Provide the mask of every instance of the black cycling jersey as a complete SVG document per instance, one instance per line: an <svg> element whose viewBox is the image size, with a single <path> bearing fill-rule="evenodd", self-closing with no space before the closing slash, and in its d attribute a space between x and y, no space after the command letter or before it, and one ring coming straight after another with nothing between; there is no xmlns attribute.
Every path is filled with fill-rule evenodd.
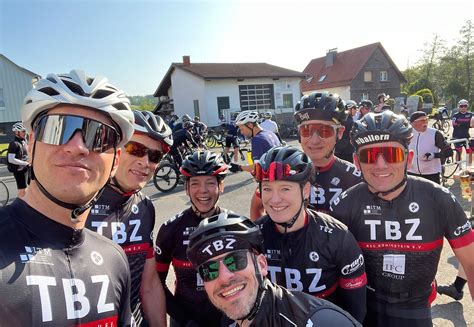
<svg viewBox="0 0 474 327"><path fill-rule="evenodd" d="M352 186L362 182L361 173L353 164L334 156L334 160L325 167L316 167L316 181L311 188L310 199L310 208L318 211L327 212L329 211L330 203L340 195L344 191Z"/></svg>
<svg viewBox="0 0 474 327"><path fill-rule="evenodd" d="M18 137L14 137L16 138L11 142L9 144L7 152L7 157L9 153L15 154L15 158L24 161L28 161L27 146L26 140ZM24 170L27 166L22 166L11 163L7 161L7 166L9 171L12 172L16 172Z"/></svg>
<svg viewBox="0 0 474 327"><path fill-rule="evenodd" d="M189 236L197 227L201 219L195 213L192 208L188 208L167 221L161 226L156 239L156 255L157 269L164 286L171 262L175 270L176 280L174 295L167 289L165 291L167 299L167 312L177 323L183 326L189 321L193 321L198 323L202 326L216 326L220 322L222 315L209 301L206 294L203 281L188 259L186 253L187 246L189 242ZM222 210L218 208L216 214Z"/></svg>
<svg viewBox="0 0 474 327"><path fill-rule="evenodd" d="M268 264L269 277L273 282L283 286L287 289L301 291L322 298L326 298L346 310L361 322L364 318L366 309L365 294L366 279L363 255L353 236L341 222L326 214L308 210L304 227L296 231L283 234L278 231L270 217L265 216L257 220L256 224L260 226L264 237L264 251Z"/></svg>
<svg viewBox="0 0 474 327"><path fill-rule="evenodd" d="M130 268L131 276L131 299L130 299L133 315L137 324L141 323L143 316L141 312L140 291L141 282L145 261L154 256L153 245L153 236L152 234L155 222L155 210L151 200L140 192L127 196L123 196L108 185L99 199L93 206L86 223L86 227L112 240L117 244L121 246L127 256Z"/></svg>
<svg viewBox="0 0 474 327"><path fill-rule="evenodd" d="M186 129L181 129L174 132L173 133L173 143L172 148L176 148L183 145L187 147L188 147L188 142L194 147L198 146L195 142L191 132Z"/></svg>
<svg viewBox="0 0 474 327"><path fill-rule="evenodd" d="M379 198L368 190L367 184L361 183L346 191L332 204L331 209L335 217L345 223L358 241L365 258L367 277L368 298L384 304L383 308L385 314L402 318L411 318L430 319L431 315L429 307L436 295L434 281L443 244L443 236L448 240L452 248L459 248L467 245L474 241L474 235L462 207L448 189L425 179L408 176L406 187L396 199L388 201Z"/></svg>
<svg viewBox="0 0 474 327"><path fill-rule="evenodd" d="M314 326L328 327L330 326L345 327L362 326L357 321L346 312L328 301L311 296L302 292L296 291L291 292L280 286L276 285L265 279L264 284L264 294L260 308L257 313L250 326L305 326L309 327Z"/></svg>
<svg viewBox="0 0 474 327"><path fill-rule="evenodd" d="M463 138L470 138L469 130L470 126L471 119L473 118L474 114L471 112L466 112L464 113L458 112L452 116L453 132L452 136L456 139ZM456 145L460 146L462 145L458 143Z"/></svg>
<svg viewBox="0 0 474 327"><path fill-rule="evenodd" d="M0 209L0 295L0 324L7 326L128 326L134 325L130 309L130 278L126 256L118 246L109 240L87 229L77 230L53 221L31 207L18 198L10 205Z"/></svg>

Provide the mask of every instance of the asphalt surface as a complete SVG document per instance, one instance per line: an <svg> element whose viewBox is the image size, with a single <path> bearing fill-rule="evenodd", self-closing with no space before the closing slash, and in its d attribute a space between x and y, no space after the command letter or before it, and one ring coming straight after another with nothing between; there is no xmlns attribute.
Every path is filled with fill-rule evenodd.
<svg viewBox="0 0 474 327"><path fill-rule="evenodd" d="M474 326L474 304L471 298L467 285L464 290L464 298L460 301L456 301L446 296L438 296L432 306L433 322L434 326L454 326L458 327L469 326ZM249 215L249 203L256 186L249 173L239 173L228 176L225 181L225 190L218 203L223 207L245 215ZM158 229L162 223L180 211L190 206L188 198L185 193L183 186L179 185L172 193L164 194L155 189L154 184L150 183L145 187L144 192L152 199L155 206L157 215L155 229ZM449 283L454 280L457 272L457 261L448 243L445 241L436 279L439 285ZM0 179L6 183L12 196L16 194L16 188L15 183L9 172L4 167L0 167ZM459 182L452 182L450 189L457 197L465 210L469 215L471 202L461 198L460 191ZM173 280L173 274L170 274L168 284L172 286ZM288 143L297 146L298 144L295 140Z"/></svg>

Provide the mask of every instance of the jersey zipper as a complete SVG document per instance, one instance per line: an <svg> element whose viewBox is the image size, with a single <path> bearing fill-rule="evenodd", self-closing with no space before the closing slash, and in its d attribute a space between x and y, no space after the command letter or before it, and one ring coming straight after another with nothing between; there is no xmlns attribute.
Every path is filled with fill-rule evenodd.
<svg viewBox="0 0 474 327"><path fill-rule="evenodd" d="M75 275L72 267L71 258L71 253L73 249L72 246L67 247L64 251L68 265L69 274L71 282L71 286L70 284L71 289L76 289L77 291L77 288L75 284ZM77 293L73 291L73 298L72 303L74 304L80 301L78 301ZM76 230L74 230L73 235L71 240L74 245L76 241ZM76 325L80 323L80 319L81 318L77 317L74 320Z"/></svg>

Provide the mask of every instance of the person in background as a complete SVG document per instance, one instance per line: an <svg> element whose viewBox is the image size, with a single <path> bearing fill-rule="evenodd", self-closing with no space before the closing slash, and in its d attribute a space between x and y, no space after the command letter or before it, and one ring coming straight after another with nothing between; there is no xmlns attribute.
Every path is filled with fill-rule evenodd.
<svg viewBox="0 0 474 327"><path fill-rule="evenodd" d="M452 136L453 140L465 139L469 140L470 136L469 129L473 127L474 117L473 113L468 111L469 104L467 100L463 99L458 102L458 112L452 116L453 133ZM472 150L474 147L474 141L471 140L467 142L458 142L454 143L456 152L456 162L461 160L462 149L464 146L468 160L469 165L473 164L472 163Z"/></svg>
<svg viewBox="0 0 474 327"><path fill-rule="evenodd" d="M164 154L166 154L173 143L171 130L164 122L161 117L147 111L133 111L135 119L134 128L134 133L130 141L123 146L121 160L117 171L92 209L87 221L86 227L112 240L122 247L127 256L131 274L131 307L134 318L138 326L166 326L166 310L164 302L159 299L165 297L162 285L156 272L156 263L154 255L153 238L153 231L155 224L155 209L151 200L143 194L142 190L151 179Z"/></svg>
<svg viewBox="0 0 474 327"><path fill-rule="evenodd" d="M408 169L408 174L425 178L431 180L440 185L440 175L445 158L453 154L453 150L446 140L442 133L438 130L428 126L428 117L426 113L422 111L415 111L410 117L410 122L413 127L413 138L409 145L409 150L414 152L413 164Z"/></svg>
<svg viewBox="0 0 474 327"><path fill-rule="evenodd" d="M186 121L181 129L177 130L178 131L173 131L173 144L170 148L170 153L175 161L178 167L180 167L182 163L183 159L183 155L180 148L184 148L188 150L192 148L197 148L198 146L193 137L192 132L193 126L194 124L190 121Z"/></svg>
<svg viewBox="0 0 474 327"><path fill-rule="evenodd" d="M281 138L279 134L278 126L276 122L272 120L272 112L270 111L266 111L263 116L264 120L260 123L261 128L272 132L277 136L281 144L284 144L284 142Z"/></svg>
<svg viewBox="0 0 474 327"><path fill-rule="evenodd" d="M380 113L381 112L385 109L390 109L390 106L387 107L385 103L385 101L389 99L389 96L384 93L382 93L377 96L377 104L374 108L374 112L376 113Z"/></svg>
<svg viewBox="0 0 474 327"><path fill-rule="evenodd" d="M350 131L354 122L354 117L357 112L357 104L354 100L349 100L345 105L345 109L347 113L347 117L343 124L344 128L344 131L340 139L337 140L335 150L335 155L341 159L353 163L353 158L354 148L350 141Z"/></svg>
<svg viewBox="0 0 474 327"><path fill-rule="evenodd" d="M354 120L358 120L360 119L372 110L373 106L373 103L369 100L362 100L360 103L358 112L354 119Z"/></svg>
<svg viewBox="0 0 474 327"><path fill-rule="evenodd" d="M28 157L28 152L26 136L26 129L23 123L19 122L12 125L12 130L15 136L14 140L11 142L9 144L7 152L7 165L8 171L12 172L17 185L18 195L19 198L22 198L25 194L28 182L28 170L29 166Z"/></svg>
<svg viewBox="0 0 474 327"><path fill-rule="evenodd" d="M239 133L239 129L236 125L234 120L230 121L232 122L222 124L221 126L226 130L225 144L224 153L224 158L227 164L229 161L228 154L232 146L233 148L233 155L232 159L233 163L237 164L239 156L239 150L240 146L238 137Z"/></svg>

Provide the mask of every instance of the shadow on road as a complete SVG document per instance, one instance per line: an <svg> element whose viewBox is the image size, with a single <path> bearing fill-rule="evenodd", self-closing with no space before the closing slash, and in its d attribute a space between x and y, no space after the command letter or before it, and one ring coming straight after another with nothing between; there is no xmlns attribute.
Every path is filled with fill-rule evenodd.
<svg viewBox="0 0 474 327"><path fill-rule="evenodd" d="M449 303L443 304L437 304L432 307L432 319L441 318L452 322L454 326L459 327L467 327L466 321L463 318L464 314L463 311L464 309L462 303L454 301ZM453 319L453 317L458 317L461 319Z"/></svg>

